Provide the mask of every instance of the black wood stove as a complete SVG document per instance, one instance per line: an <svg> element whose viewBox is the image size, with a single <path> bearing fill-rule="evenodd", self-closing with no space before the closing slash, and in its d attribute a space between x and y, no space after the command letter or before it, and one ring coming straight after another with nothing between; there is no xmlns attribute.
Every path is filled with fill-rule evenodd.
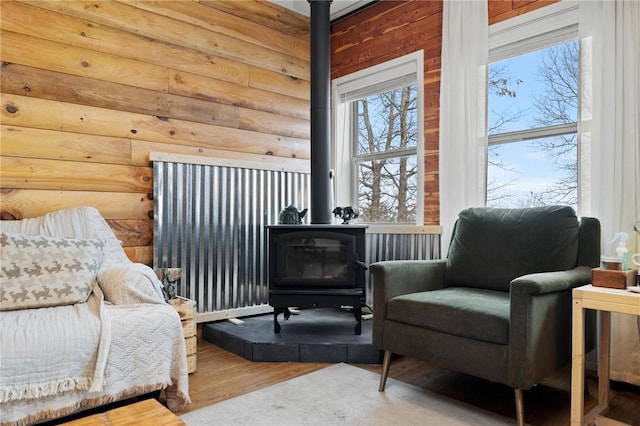
<svg viewBox="0 0 640 426"><path fill-rule="evenodd" d="M330 133L330 8L331 0L308 0L310 4L311 29L310 34L310 102L311 155L310 198L311 225L275 225L267 227L269 251L269 302L274 308L274 333L280 333L278 315L283 312L286 319L290 317L289 307L314 308L338 308L350 305L357 320L355 332L361 335L361 309L365 302L365 240L365 225L332 225L332 211L330 157L331 148Z"/></svg>
<svg viewBox="0 0 640 426"><path fill-rule="evenodd" d="M286 320L290 317L289 307L312 308L332 308L351 307L356 320L355 333L361 335L361 309L365 302L365 272L367 267L361 259L365 259L365 235L366 225L275 225L267 227L269 246L269 300L274 309L274 332L279 334L281 327L278 321L279 314L283 313Z"/></svg>

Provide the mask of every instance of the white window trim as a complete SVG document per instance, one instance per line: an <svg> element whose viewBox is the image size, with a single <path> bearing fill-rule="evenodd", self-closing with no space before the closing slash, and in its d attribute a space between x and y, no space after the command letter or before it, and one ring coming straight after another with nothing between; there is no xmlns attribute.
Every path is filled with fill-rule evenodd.
<svg viewBox="0 0 640 426"><path fill-rule="evenodd" d="M552 46L579 39L579 2L565 0L507 20L489 26L489 64ZM493 135L488 135L487 145L494 145L575 133L578 139L578 154L581 144L579 127L580 119L580 107L579 105L577 122L573 123L501 133ZM578 192L580 192L580 170L578 176ZM489 168L485 158L485 169ZM578 195L578 208L580 208L580 199Z"/></svg>
<svg viewBox="0 0 640 426"><path fill-rule="evenodd" d="M383 89L387 88L384 82L392 80L402 81L402 77L415 73L415 83L417 87L417 117L418 137L416 151L418 172L418 195L416 209L416 224L421 226L424 222L424 188L423 184L424 168L424 54L423 49L403 56L333 80L332 85L332 131L334 184L334 205L339 206L357 205L356 194L356 181L354 175L353 148L354 129L350 127L352 111L347 101L357 100L365 92L367 87L378 85Z"/></svg>
<svg viewBox="0 0 640 426"><path fill-rule="evenodd" d="M494 62L514 56L528 53L548 46L552 44L560 44L578 38L579 2L564 0L489 26L489 63Z"/></svg>

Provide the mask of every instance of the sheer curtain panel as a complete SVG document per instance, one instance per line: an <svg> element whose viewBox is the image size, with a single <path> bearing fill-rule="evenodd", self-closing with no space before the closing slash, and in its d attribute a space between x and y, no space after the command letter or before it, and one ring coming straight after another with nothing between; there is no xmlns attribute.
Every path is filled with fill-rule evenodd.
<svg viewBox="0 0 640 426"><path fill-rule="evenodd" d="M633 222L640 220L640 27L640 1L619 1L595 0L580 3L581 77L581 107L579 129L581 139L580 166L580 215L598 217L602 225L602 255L614 255L614 245L609 242L617 231L624 231L630 236L627 246L631 254L640 251L640 239L633 229ZM629 315L612 315L612 328L611 378L640 385L640 318Z"/></svg>
<svg viewBox="0 0 640 426"><path fill-rule="evenodd" d="M486 67L488 60L488 16L486 0L474 1L445 0L443 4L443 25L440 99L439 162L440 222L442 229L442 255L446 257L453 225L459 212L465 208L485 205L487 139L486 132Z"/></svg>

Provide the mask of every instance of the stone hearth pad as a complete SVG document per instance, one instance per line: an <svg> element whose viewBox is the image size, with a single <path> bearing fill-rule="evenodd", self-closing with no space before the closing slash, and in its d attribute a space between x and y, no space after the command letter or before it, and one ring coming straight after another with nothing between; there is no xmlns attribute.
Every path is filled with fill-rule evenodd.
<svg viewBox="0 0 640 426"><path fill-rule="evenodd" d="M211 322L203 325L203 339L227 350L248 360L258 362L315 362L381 364L381 352L372 346L372 320L362 320L362 335L355 335L354 328L356 323L353 313L347 309L303 309L286 320L281 315L277 318L282 328L279 334L273 332L273 314L268 314L243 318L244 324L236 325L228 321Z"/></svg>

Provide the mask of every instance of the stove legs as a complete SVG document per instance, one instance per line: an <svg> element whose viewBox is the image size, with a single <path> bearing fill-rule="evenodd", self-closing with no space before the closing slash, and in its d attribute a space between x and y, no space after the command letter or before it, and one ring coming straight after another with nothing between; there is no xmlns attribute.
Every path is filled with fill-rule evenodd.
<svg viewBox="0 0 640 426"><path fill-rule="evenodd" d="M355 328L355 334L357 335L361 335L361 331L362 313L361 307L355 307L354 305L353 309L353 313L357 322Z"/></svg>
<svg viewBox="0 0 640 426"><path fill-rule="evenodd" d="M355 335L361 335L362 307L364 304L364 290L361 288L337 288L315 289L293 288L284 288L282 289L270 289L269 294L269 303L274 309L274 314L273 325L275 334L279 334L281 330L281 326L278 322L278 315L283 312L285 319L289 319L291 313L288 306L295 306L299 308L334 308L338 309L342 308L349 307L353 313L356 320Z"/></svg>
<svg viewBox="0 0 640 426"><path fill-rule="evenodd" d="M281 330L281 326L278 322L277 318L280 313L284 313L284 317L286 321L287 320L289 319L291 315L289 308L274 308L274 332L275 334L279 334Z"/></svg>
<svg viewBox="0 0 640 426"><path fill-rule="evenodd" d="M291 315L289 308L274 308L274 333L279 334L281 330L281 326L278 321L278 315L283 312L285 320L289 319ZM356 320L355 331L355 335L361 335L362 313L361 307L353 307L352 311Z"/></svg>

